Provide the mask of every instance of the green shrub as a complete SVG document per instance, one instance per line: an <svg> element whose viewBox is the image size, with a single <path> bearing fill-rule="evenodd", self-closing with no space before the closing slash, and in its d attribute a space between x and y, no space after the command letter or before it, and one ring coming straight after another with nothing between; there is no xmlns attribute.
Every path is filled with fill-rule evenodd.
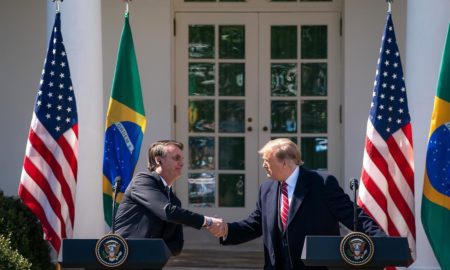
<svg viewBox="0 0 450 270"><path fill-rule="evenodd" d="M15 250L11 249L10 243L10 239L0 234L0 269L17 270L30 270L31 268L31 263L25 258Z"/></svg>
<svg viewBox="0 0 450 270"><path fill-rule="evenodd" d="M47 241L43 240L43 232L40 223L34 215L18 198L5 196L1 190L0 193L0 234L6 236L10 239L10 245L12 249L17 251L32 264L31 270L46 270L55 269L55 266L51 263L50 256L50 247Z"/></svg>

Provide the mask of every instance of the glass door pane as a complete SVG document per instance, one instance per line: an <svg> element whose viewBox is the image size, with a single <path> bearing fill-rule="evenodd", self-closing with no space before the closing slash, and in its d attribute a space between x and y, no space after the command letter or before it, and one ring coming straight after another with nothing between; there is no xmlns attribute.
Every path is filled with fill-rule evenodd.
<svg viewBox="0 0 450 270"><path fill-rule="evenodd" d="M338 78L339 70L339 13L313 13L291 14L287 17L282 14L273 13L260 15L260 32L261 36L260 65L260 147L270 139L285 137L289 138L299 145L305 166L309 168L327 171L339 176L340 170L338 155L338 144L340 137L339 108L339 82Z"/></svg>
<svg viewBox="0 0 450 270"><path fill-rule="evenodd" d="M177 47L176 80L176 105L177 109L176 138L186 144L186 162L184 178L179 180L176 185L177 194L184 206L196 212L235 219L236 216L245 216L253 210L259 185L257 168L258 164L256 132L257 116L257 71L257 36L253 36L257 31L257 14L242 15L238 14L184 14L177 14Z"/></svg>

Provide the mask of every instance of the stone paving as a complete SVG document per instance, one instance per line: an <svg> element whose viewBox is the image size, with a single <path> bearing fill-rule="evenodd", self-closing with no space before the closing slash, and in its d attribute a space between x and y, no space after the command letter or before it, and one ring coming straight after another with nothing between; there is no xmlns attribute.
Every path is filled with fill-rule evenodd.
<svg viewBox="0 0 450 270"><path fill-rule="evenodd" d="M203 250L197 249L184 249L182 253L178 256L170 258L163 270L192 270L197 269L201 270L208 269L213 269L217 270L222 269L235 270L262 269L264 262L263 253L259 251L255 251L237 250L237 251L214 249Z"/></svg>

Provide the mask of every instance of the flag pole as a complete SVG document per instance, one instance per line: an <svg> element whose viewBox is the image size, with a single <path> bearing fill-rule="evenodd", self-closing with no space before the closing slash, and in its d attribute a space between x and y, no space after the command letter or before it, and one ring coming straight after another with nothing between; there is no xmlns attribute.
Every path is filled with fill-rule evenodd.
<svg viewBox="0 0 450 270"><path fill-rule="evenodd" d="M125 12L128 13L129 11L129 2L131 2L131 0L122 0L124 1L126 5Z"/></svg>
<svg viewBox="0 0 450 270"><path fill-rule="evenodd" d="M386 1L388 4L388 13L391 13L391 8L393 1L394 0L386 0Z"/></svg>
<svg viewBox="0 0 450 270"><path fill-rule="evenodd" d="M63 3L63 0L53 0L51 1L56 2L56 13L59 13L60 11L60 5L62 1Z"/></svg>

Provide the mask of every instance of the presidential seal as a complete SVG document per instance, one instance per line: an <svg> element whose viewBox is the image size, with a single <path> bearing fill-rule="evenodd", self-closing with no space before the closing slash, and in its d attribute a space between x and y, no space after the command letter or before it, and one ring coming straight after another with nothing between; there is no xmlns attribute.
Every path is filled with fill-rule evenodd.
<svg viewBox="0 0 450 270"><path fill-rule="evenodd" d="M119 235L113 234L107 234L98 240L96 246L95 252L97 259L99 263L106 267L117 267L123 264L127 258L128 254L128 247L127 243L124 238Z"/></svg>
<svg viewBox="0 0 450 270"><path fill-rule="evenodd" d="M373 242L371 238L365 234L360 232L353 232L346 235L342 240L340 246L340 250L341 256L345 262L353 266L361 266L367 264L372 258L374 254L374 246Z"/></svg>

